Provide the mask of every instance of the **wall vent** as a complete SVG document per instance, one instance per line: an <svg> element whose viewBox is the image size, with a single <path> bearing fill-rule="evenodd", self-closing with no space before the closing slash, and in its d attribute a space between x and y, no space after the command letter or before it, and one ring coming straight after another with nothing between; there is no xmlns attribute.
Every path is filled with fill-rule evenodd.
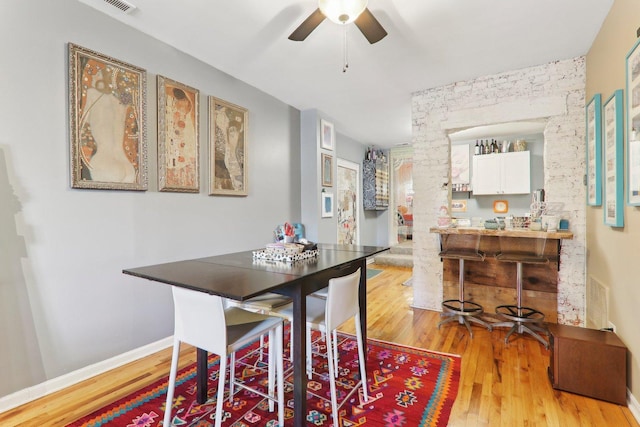
<svg viewBox="0 0 640 427"><path fill-rule="evenodd" d="M608 316L609 298L609 288L593 277L589 276L587 288L587 299L586 304L587 326L588 328L599 329L608 327L609 315Z"/></svg>
<svg viewBox="0 0 640 427"><path fill-rule="evenodd" d="M105 3L118 9L125 13L130 13L137 8L133 5L125 1L121 0L103 0L104 2Z"/></svg>

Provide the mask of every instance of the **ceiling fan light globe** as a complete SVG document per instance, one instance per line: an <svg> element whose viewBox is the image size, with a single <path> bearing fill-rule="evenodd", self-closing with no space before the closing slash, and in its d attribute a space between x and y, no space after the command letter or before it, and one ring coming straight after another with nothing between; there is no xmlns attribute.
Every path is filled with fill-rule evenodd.
<svg viewBox="0 0 640 427"><path fill-rule="evenodd" d="M333 22L339 24L347 24L353 22L367 7L368 0L319 0L319 8L326 17Z"/></svg>

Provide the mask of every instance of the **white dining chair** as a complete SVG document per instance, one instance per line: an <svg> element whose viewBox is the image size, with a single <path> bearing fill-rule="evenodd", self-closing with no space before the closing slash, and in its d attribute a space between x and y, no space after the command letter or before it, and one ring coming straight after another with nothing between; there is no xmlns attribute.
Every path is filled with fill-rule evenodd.
<svg viewBox="0 0 640 427"><path fill-rule="evenodd" d="M292 298L283 295L272 293L266 293L241 302L234 302L237 306L247 310L269 315L274 315L289 320L286 316L280 315L277 311L277 309L288 304L292 303ZM260 360L263 360L263 351L262 351L264 339L264 334L260 339ZM293 329L291 326L290 343L293 344Z"/></svg>
<svg viewBox="0 0 640 427"><path fill-rule="evenodd" d="M216 405L215 426L220 427L222 421L227 362L227 355L231 359L229 381L230 386L229 399L233 399L234 386L247 389L269 400L269 408L272 412L276 400L278 404L278 421L280 426L284 426L284 380L282 356L283 318L246 311L238 307L225 307L222 297L173 286L173 293L175 320L172 357L164 420L163 426L171 426L171 415L180 347L181 342L189 344L220 356L219 369L219 380ZM268 393L251 388L236 380L234 374L235 352L256 339L269 332ZM277 376L277 397L274 388L275 376Z"/></svg>
<svg viewBox="0 0 640 427"><path fill-rule="evenodd" d="M318 298L322 299L326 301L328 294L328 287L324 287L319 290L309 294L309 296ZM333 355L334 357L334 371L337 379L338 374L338 370L339 352L335 351ZM332 336L334 348L337 348L337 330L334 330ZM324 332L323 337L324 339ZM309 348L310 350L310 345Z"/></svg>
<svg viewBox="0 0 640 427"><path fill-rule="evenodd" d="M330 279L326 299L310 296L306 299L307 344L307 360L308 372L310 371L311 343L311 329L321 330L327 338L326 342L332 410L334 426L339 426L338 410L351 394L338 405L337 401L336 380L338 367L334 364L337 359L333 356L338 352L337 344L332 342L328 337L333 335L337 328L350 319L354 319L357 340L360 374L364 400L368 402L367 381L365 359L365 350L360 322L359 289L361 270L359 269L355 272L346 276ZM277 310L281 314L293 317L293 305L287 305ZM357 384L352 391L357 390Z"/></svg>

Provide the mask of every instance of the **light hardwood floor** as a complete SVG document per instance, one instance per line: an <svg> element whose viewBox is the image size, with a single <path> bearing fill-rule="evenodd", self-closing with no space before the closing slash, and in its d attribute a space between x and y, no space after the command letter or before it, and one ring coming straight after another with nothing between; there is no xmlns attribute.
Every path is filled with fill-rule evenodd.
<svg viewBox="0 0 640 427"><path fill-rule="evenodd" d="M505 329L489 332L479 327L474 327L474 339L470 338L464 326L451 323L438 330L439 313L411 308L412 288L401 284L411 276L411 269L373 265L369 267L385 270L368 282L368 337L443 352L462 355L461 381L457 399L450 418L449 426L560 426L564 427L581 426L631 426L640 427L627 407L555 390L551 387L547 374L550 352L531 337L517 338L508 345L504 344ZM171 355L168 349L17 408L0 414L0 426L62 426L160 378L167 378ZM195 350L184 345L180 361L183 366L195 360ZM354 332L345 327L346 332Z"/></svg>

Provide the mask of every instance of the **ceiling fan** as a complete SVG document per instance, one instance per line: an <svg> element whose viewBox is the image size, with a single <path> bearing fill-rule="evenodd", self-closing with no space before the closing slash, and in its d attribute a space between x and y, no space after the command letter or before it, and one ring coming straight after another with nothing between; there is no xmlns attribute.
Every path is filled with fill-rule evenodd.
<svg viewBox="0 0 640 427"><path fill-rule="evenodd" d="M345 25L353 22L359 29L370 43L373 44L379 41L387 35L386 31L369 10L367 7L368 0L318 0L318 7L288 38L294 41L304 41L312 31L317 27L327 18L338 24Z"/></svg>

